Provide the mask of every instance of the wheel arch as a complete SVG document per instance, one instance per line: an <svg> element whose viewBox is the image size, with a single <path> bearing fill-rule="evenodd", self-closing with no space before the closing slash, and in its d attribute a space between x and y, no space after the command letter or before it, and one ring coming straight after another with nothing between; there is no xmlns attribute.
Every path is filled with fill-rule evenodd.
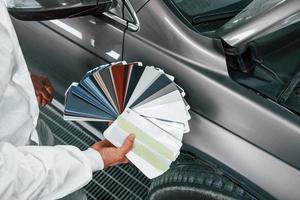
<svg viewBox="0 0 300 200"><path fill-rule="evenodd" d="M185 135L183 140L184 144L182 148L182 152L187 152L207 162L213 167L222 171L225 175L249 188L249 192L251 192L260 199L296 199L300 196L300 192L297 186L300 186L300 172L296 169L283 161L255 145L213 122L193 111L191 111L192 120L190 122L191 132Z"/></svg>

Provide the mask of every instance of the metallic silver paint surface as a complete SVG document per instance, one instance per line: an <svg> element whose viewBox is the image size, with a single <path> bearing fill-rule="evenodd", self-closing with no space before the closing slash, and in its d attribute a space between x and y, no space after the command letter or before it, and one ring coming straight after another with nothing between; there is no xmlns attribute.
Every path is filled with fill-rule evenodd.
<svg viewBox="0 0 300 200"><path fill-rule="evenodd" d="M39 22L24 22L12 18L26 61L31 71L37 73L47 75L54 86L56 90L56 97L60 102L64 103L64 94L69 85L75 81L79 81L85 73L94 67L103 64L117 61L113 57L118 56L121 60L123 31L120 31L126 27L121 27L111 21L107 22L99 17L89 16L84 17L54 21L54 23L49 21L41 23ZM104 38L113 37L109 40Z"/></svg>
<svg viewBox="0 0 300 200"><path fill-rule="evenodd" d="M300 187L300 171L262 150L256 146L244 140L221 127L193 112L191 112L192 119L191 124L191 132L184 137L184 142L196 147L200 150L221 162L258 185L277 199L282 200L299 200L300 194L299 185Z"/></svg>
<svg viewBox="0 0 300 200"><path fill-rule="evenodd" d="M184 136L184 142L204 152L223 163L278 199L294 199L299 196L300 142L300 121L299 117L277 104L247 89L230 79L227 68L221 42L202 36L186 27L170 10L162 0L151 0L142 8L138 14L141 26L138 32L127 32L125 38L124 59L128 61L142 61L146 64L158 66L176 77L175 81L185 89L187 94L187 99L192 108L191 133ZM62 96L71 81L77 81L88 69L101 63L115 61L105 53L110 49L118 53L122 45L120 41L121 28L109 21L98 18L95 25L88 17L61 21L73 28L66 31L54 24L44 26L36 22L24 23L17 20L15 23L25 55L32 68L52 76L56 86L60 86L59 92ZM91 39L95 39L95 48L91 44ZM141 0L131 1L136 9L137 5L133 3ZM77 36L69 32L74 29ZM82 39L78 36L78 32L82 34Z"/></svg>
<svg viewBox="0 0 300 200"><path fill-rule="evenodd" d="M292 24L300 21L300 0L255 0L248 5L245 9L219 29L218 33L222 38L225 42L232 46L244 45L253 40L261 37Z"/></svg>
<svg viewBox="0 0 300 200"><path fill-rule="evenodd" d="M83 46L96 54L100 55L109 62L114 62L117 60L121 59L122 51L123 31L126 27L115 23L108 23L99 17L95 16L85 16L81 17L68 19L54 20L43 22L42 23L55 30L77 44ZM113 52L116 56L115 58L110 56L109 52ZM109 37L111 40L103 40L103 37Z"/></svg>
<svg viewBox="0 0 300 200"><path fill-rule="evenodd" d="M225 64L225 58L218 50L218 41L203 37L199 37L181 23L177 18L173 18L171 28L168 20L172 15L162 2L158 0L152 0L146 6L138 15L141 22L141 29L136 33L127 33L125 40L125 59L129 61L138 60L143 60L146 64L155 65L163 68L168 72L176 76L176 81L186 89L189 102L193 109L245 139L250 141L296 166L300 169L300 160L298 156L300 152L300 123L299 117L273 102L267 99L257 95L252 91L247 89L230 79L227 74L227 68ZM177 32L171 31L175 29L183 29L182 32L190 32L181 37ZM160 11L161 15L157 17L154 11ZM194 41L193 45L188 41Z"/></svg>
<svg viewBox="0 0 300 200"><path fill-rule="evenodd" d="M150 0L129 0L131 3L135 11L138 11L143 5L149 1Z"/></svg>
<svg viewBox="0 0 300 200"><path fill-rule="evenodd" d="M225 130L229 130L234 135L242 140L236 140L236 151L240 151L246 158L248 154L241 146L245 143L253 144L259 149L274 157L300 169L300 121L299 117L276 103L258 95L230 79L227 72L227 67L225 63L225 57L219 49L220 41L215 40L201 36L190 30L179 20L175 17L169 9L162 1L156 0L151 0L138 14L141 25L140 30L136 33L127 32L125 40L125 46L124 59L129 61L142 60L145 64L158 66L162 68L167 72L175 76L178 84L183 86L187 94L187 99L194 111L213 121ZM291 193L290 188L284 187L281 188L281 193L277 189L279 183L275 182L269 182L268 188L254 173L246 173L245 177L257 184L261 188L279 197ZM246 166L242 164L243 161L229 159L226 163L229 166L234 166L235 170L242 172L250 170L253 166ZM201 140L201 135L192 141L190 140L184 140L189 144L197 148L214 156L211 149L205 150L198 140ZM277 176L277 171L269 168L259 168L261 174L272 174L272 176ZM197 125L190 125L197 128L192 128L193 136L202 131ZM213 143L207 143L206 147L214 148ZM291 166L284 169L294 169ZM286 176L292 171L286 171ZM293 196L286 196L286 200ZM298 194L295 188L293 192ZM222 160L226 159L228 157L223 157ZM159 12L159 17L155 14ZM191 123L196 123L193 119ZM272 166L273 162L268 164ZM288 176L281 179L288 178Z"/></svg>
<svg viewBox="0 0 300 200"><path fill-rule="evenodd" d="M148 45L152 46L169 55L189 62L194 62L194 64L223 75L228 76L228 72L221 42L219 40L215 40L202 36L195 32L190 30L189 28L179 21L177 17L170 11L163 1L151 0L138 14L139 19L143 18L143 22L140 21L140 26L141 28L135 36L136 37Z"/></svg>

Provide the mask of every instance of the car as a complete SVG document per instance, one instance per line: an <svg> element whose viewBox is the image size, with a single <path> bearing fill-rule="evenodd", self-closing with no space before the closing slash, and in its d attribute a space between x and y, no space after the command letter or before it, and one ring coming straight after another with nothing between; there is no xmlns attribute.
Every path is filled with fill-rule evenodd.
<svg viewBox="0 0 300 200"><path fill-rule="evenodd" d="M148 196L150 200L185 199L267 199L296 200L300 199L300 60L300 25L299 21L300 0L229 0L225 1L209 0L93 0L87 1L51 0L41 1L37 4L7 4L29 68L34 72L48 75L56 89L56 100L63 104L65 91L73 81L78 81L89 70L98 65L124 60L128 62L141 61L147 65L157 66L176 77L176 82L186 90L186 98L191 107L190 133L184 136L181 155L166 173L152 181ZM106 126L100 123L92 126Z"/></svg>

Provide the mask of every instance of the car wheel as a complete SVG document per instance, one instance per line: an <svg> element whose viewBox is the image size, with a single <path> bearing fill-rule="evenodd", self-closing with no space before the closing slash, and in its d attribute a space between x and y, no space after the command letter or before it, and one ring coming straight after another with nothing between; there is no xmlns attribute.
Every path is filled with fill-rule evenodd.
<svg viewBox="0 0 300 200"><path fill-rule="evenodd" d="M255 200L257 199L255 198L239 185L223 175L220 171L216 170L211 167L206 163L187 154L181 154L176 161L172 165L170 169L164 174L152 180L149 192L148 200L182 200L186 199L191 200Z"/></svg>

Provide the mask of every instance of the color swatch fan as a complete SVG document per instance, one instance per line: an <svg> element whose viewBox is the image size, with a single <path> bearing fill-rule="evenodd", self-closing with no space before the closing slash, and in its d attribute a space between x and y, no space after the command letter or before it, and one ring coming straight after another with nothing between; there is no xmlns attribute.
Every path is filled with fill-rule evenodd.
<svg viewBox="0 0 300 200"><path fill-rule="evenodd" d="M169 169L171 162L175 160L179 154L182 143L183 135L189 131L188 121L190 118L188 105L184 99L184 90L174 83L174 77L167 74L162 70L151 66L143 66L142 63L133 63L119 62L98 67L88 72L79 83L73 83L69 88L66 93L64 116L64 120L91 121L115 121L104 133L104 137L108 139L114 146L120 147L129 133L133 133L136 137L133 149L126 155L131 162L138 168L149 178L157 177Z"/></svg>

